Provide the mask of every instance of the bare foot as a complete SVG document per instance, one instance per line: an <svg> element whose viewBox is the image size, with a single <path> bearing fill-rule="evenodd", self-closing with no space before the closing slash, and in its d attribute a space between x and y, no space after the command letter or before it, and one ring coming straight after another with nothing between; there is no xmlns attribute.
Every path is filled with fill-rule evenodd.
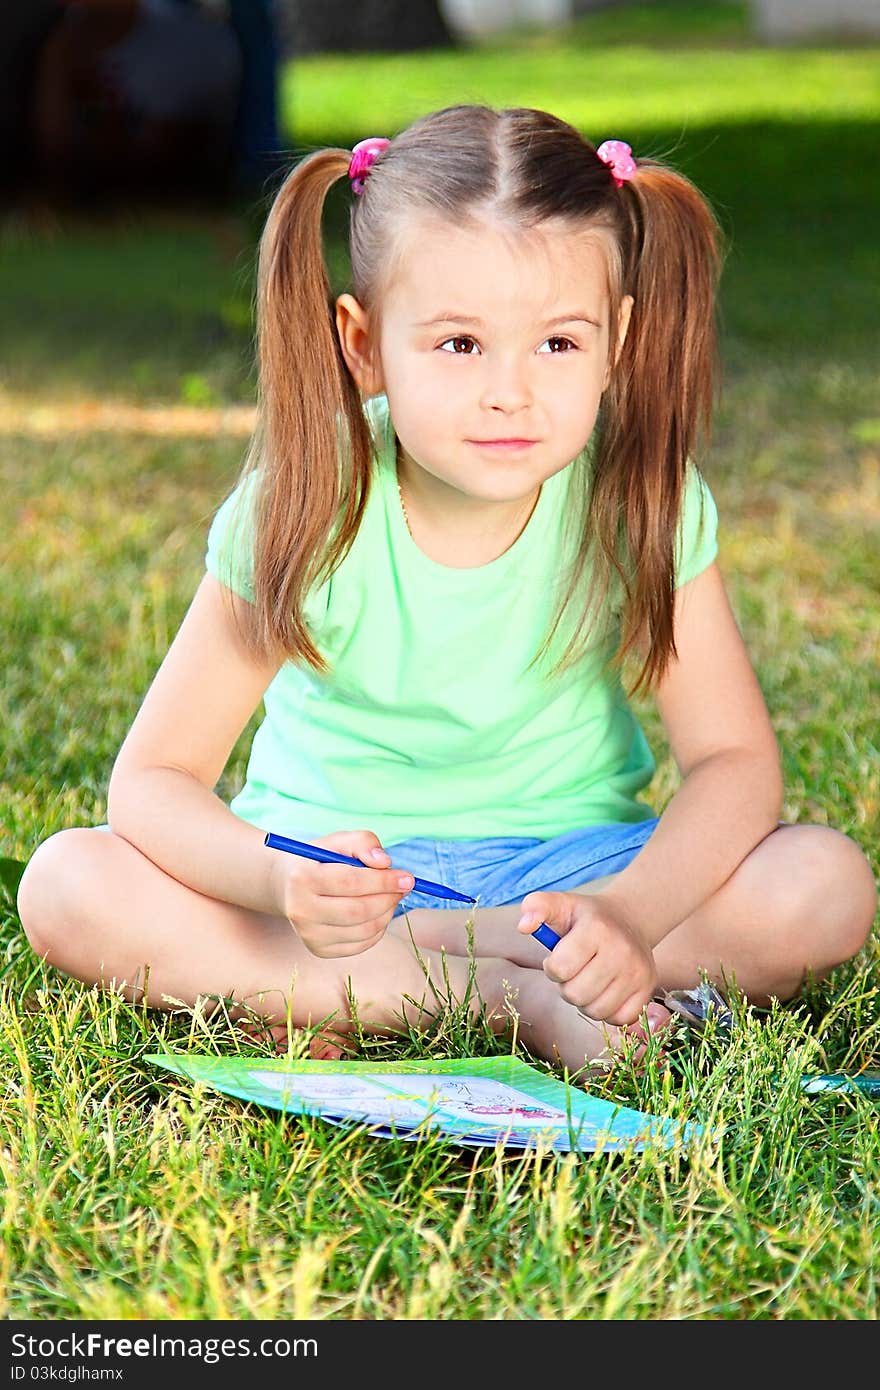
<svg viewBox="0 0 880 1390"><path fill-rule="evenodd" d="M333 1041L314 1035L310 1040L309 1049L310 1058L314 1060L339 1060L346 1056L353 1056L352 1050L347 1050ZM284 1046L281 1050L286 1051L286 1038Z"/></svg>
<svg viewBox="0 0 880 1390"><path fill-rule="evenodd" d="M654 1001L647 1003L640 1022L624 1027L618 1027L590 1019L566 1002L556 990L548 991L546 977L535 972L536 980L527 982L511 1002L519 1015L522 1039L529 1048L548 1060L561 1062L572 1072L586 1070L597 1073L608 1072L624 1055L636 1062L642 1060L648 1051L649 1036L662 1032L670 1024L672 1016L669 1010Z"/></svg>
<svg viewBox="0 0 880 1390"><path fill-rule="evenodd" d="M242 1019L237 1025L246 1035L258 1041L272 1040L275 1052L279 1055L285 1055L288 1051L289 1039L305 1030L293 1026L289 1032L287 1023L272 1024L267 1021L251 1019ZM352 1055L337 1038L313 1034L309 1040L308 1056L312 1060L340 1060L345 1055Z"/></svg>

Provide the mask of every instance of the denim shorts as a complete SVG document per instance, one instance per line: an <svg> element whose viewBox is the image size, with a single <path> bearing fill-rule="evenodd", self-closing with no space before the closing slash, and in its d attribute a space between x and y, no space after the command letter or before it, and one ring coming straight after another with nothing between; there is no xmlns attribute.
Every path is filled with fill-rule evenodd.
<svg viewBox="0 0 880 1390"><path fill-rule="evenodd" d="M394 866L477 899L482 907L519 903L526 894L538 890L566 891L622 870L629 865L657 827L657 817L637 823L611 823L577 829L547 840L511 837L464 840L441 840L415 838L385 846ZM393 916L418 908L456 908L461 904L414 890L400 902Z"/></svg>

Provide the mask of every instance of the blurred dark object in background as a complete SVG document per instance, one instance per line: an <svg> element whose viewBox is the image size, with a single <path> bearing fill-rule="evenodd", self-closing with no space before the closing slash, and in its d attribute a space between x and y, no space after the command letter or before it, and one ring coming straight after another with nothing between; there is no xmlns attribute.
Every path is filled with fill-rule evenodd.
<svg viewBox="0 0 880 1390"><path fill-rule="evenodd" d="M453 46L454 39L436 0L291 0L280 0L279 19L285 51L294 55L327 52L374 51L414 51L419 49Z"/></svg>
<svg viewBox="0 0 880 1390"><path fill-rule="evenodd" d="M278 51L272 0L0 0L0 198L92 207L108 199L220 199L264 193L282 167L277 115Z"/></svg>

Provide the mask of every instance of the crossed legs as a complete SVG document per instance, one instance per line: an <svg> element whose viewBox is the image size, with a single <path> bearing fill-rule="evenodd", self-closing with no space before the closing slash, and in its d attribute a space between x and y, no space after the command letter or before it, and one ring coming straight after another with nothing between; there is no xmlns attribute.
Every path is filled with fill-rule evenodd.
<svg viewBox="0 0 880 1390"><path fill-rule="evenodd" d="M315 1026L332 1017L334 1031L343 1033L352 1026L350 996L355 999L359 1023L370 1031L393 1032L404 1022L423 1027L448 999L482 1011L497 1031L507 1031L514 1006L523 1043L540 1057L561 1059L574 1071L620 1044L618 1031L589 1023L567 1004L543 972L544 948L515 931L519 905L479 909L474 920L474 961L467 960L470 911L418 909L394 921L380 944L358 956L328 961L309 954L286 921L208 898L172 879L127 842L105 831L83 829L60 832L37 849L18 892L22 921L34 950L68 975L118 989L153 1006L193 1005L204 997L236 1000L232 1015L254 1011L278 1026ZM796 994L807 974L820 977L864 945L878 902L869 863L854 843L831 829L782 827L760 844L715 895L669 934L655 952L662 984L667 988L693 985L704 968L716 981L733 978L755 1003ZM594 892L602 885L596 880L577 891Z"/></svg>

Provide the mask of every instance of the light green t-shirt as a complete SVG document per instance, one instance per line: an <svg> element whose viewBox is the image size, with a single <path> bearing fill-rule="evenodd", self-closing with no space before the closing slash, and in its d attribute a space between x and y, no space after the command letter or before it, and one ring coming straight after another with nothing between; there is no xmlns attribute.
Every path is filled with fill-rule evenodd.
<svg viewBox="0 0 880 1390"><path fill-rule="evenodd" d="M654 813L638 796L652 778L655 761L615 674L607 672L597 650L548 682L548 660L527 671L555 613L571 465L544 483L532 515L514 545L489 565L453 569L427 558L408 532L398 496L393 429L384 395L367 403L374 433L376 471L362 522L351 550L331 578L309 595L305 620L332 668L326 677L287 661L264 693L265 714L253 741L245 785L231 803L234 813L262 829L308 840L342 829L371 829L385 845L416 837L451 839L518 836L546 839L589 824L643 821ZM704 569L717 555L715 504L705 483L694 466L689 467L677 545L676 583L681 585ZM215 577L247 599L253 599L251 545L246 526L230 526L238 490L219 508L209 531L206 565Z"/></svg>

